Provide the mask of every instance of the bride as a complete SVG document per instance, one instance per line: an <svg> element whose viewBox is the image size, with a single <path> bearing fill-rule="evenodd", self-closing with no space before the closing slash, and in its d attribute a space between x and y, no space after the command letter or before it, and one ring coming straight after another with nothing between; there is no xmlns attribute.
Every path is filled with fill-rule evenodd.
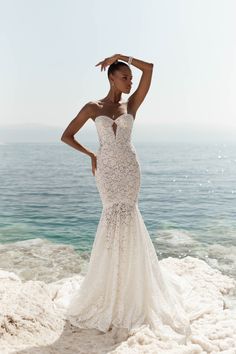
<svg viewBox="0 0 236 354"><path fill-rule="evenodd" d="M138 198L140 187L140 163L134 146L131 139L133 125L136 119L136 113L147 94L150 87L154 64L120 54L116 54L99 62L96 66L101 65L101 72L109 65L107 74L110 85L109 93L100 100L88 102L71 122L62 135L61 140L76 149L90 156L92 169L103 207L92 248L88 270L79 290L73 297L67 312L68 320L75 326L86 329L97 329L105 333L110 330L123 330L129 335L132 331L144 325L148 326L162 338L171 333L175 334L185 342L191 333L190 319L186 310L184 300L191 289L180 277L162 268L158 260L156 252L138 207ZM93 120L97 130L100 145L96 154L83 146L73 136L79 131L89 118ZM142 71L142 75L138 87L126 102L121 100L122 93L129 94L132 84L132 78L131 64Z"/></svg>

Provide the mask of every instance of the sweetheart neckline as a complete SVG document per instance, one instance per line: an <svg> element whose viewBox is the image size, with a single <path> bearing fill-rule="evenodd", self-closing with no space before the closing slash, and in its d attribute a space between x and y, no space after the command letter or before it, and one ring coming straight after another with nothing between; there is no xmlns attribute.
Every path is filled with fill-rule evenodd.
<svg viewBox="0 0 236 354"><path fill-rule="evenodd" d="M115 122L117 119L121 117L121 116L128 115L132 116L133 120L135 119L133 115L134 114L128 113L124 113L122 114L115 119L113 119L110 117L106 115L100 115L96 117L95 116L94 122L95 122L97 118L101 117L105 117L110 119L111 120Z"/></svg>

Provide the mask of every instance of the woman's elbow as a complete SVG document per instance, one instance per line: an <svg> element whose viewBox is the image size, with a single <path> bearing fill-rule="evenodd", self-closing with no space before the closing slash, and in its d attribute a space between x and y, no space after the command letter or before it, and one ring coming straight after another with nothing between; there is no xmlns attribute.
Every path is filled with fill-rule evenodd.
<svg viewBox="0 0 236 354"><path fill-rule="evenodd" d="M65 140L65 136L66 135L62 134L60 139L63 143Z"/></svg>
<svg viewBox="0 0 236 354"><path fill-rule="evenodd" d="M74 137L73 136L69 136L69 135L63 133L60 140L63 142L68 142L69 140L73 140Z"/></svg>

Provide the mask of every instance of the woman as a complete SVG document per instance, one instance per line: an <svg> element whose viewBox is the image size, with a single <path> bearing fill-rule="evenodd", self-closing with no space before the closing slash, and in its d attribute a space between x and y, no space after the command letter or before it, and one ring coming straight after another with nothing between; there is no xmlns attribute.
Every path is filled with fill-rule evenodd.
<svg viewBox="0 0 236 354"><path fill-rule="evenodd" d="M137 111L146 96L150 86L154 65L132 57L116 54L100 62L96 66L101 65L101 72L109 65L108 74L110 89L107 96L97 101L87 103L64 131L61 140L91 157L92 170L102 202L103 208L93 245L89 264L88 271L78 292L72 299L68 312L68 318L73 325L82 328L95 328L105 333L111 329L123 329L129 335L133 329L146 325L163 338L169 333L180 334L180 338L185 342L191 332L190 322L184 307L184 300L191 287L181 288L181 278L176 275L168 274L167 270L161 269L155 250L141 215L138 206L138 197L140 186L140 166L135 149L131 140L132 129ZM100 144L97 155L75 141L74 136L89 118L93 118L97 130ZM132 72L130 68L130 63L143 72L137 90L125 101L121 101L121 94L130 92L132 83Z"/></svg>

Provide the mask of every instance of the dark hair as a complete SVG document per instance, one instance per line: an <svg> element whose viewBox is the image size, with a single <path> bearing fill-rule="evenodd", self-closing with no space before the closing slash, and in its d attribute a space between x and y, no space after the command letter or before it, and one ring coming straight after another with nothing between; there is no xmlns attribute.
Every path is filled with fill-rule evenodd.
<svg viewBox="0 0 236 354"><path fill-rule="evenodd" d="M110 65L107 72L107 74L108 78L111 72L113 74L117 69L118 71L121 67L125 66L129 68L128 64L124 63L126 62L116 60L115 62Z"/></svg>

